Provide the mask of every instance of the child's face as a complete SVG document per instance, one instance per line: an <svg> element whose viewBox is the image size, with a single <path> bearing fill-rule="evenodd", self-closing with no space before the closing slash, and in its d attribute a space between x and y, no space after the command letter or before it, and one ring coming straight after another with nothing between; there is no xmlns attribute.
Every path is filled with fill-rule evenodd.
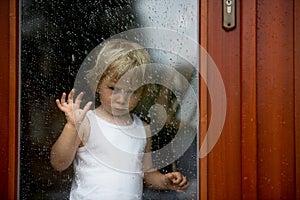
<svg viewBox="0 0 300 200"><path fill-rule="evenodd" d="M104 78L100 83L97 90L99 92L100 96L100 100L102 108L106 110L109 114L116 116L122 116L128 114L128 112L132 111L137 105L142 93L142 89L141 88L137 90L133 91L130 86L126 85L127 86L118 84L116 84L116 81L109 79Z"/></svg>

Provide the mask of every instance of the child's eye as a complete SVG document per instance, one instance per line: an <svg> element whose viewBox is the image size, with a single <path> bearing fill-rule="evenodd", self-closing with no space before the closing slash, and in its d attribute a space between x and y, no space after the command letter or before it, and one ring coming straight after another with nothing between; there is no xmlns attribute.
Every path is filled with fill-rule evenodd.
<svg viewBox="0 0 300 200"><path fill-rule="evenodd" d="M109 86L108 89L113 90L111 91L115 90L115 87L111 86Z"/></svg>

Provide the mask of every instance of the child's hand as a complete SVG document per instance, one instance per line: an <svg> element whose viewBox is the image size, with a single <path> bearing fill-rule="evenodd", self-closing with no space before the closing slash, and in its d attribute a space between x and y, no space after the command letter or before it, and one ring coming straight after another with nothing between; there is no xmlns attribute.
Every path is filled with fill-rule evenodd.
<svg viewBox="0 0 300 200"><path fill-rule="evenodd" d="M179 192L183 192L188 186L189 184L186 177L184 176L179 172L173 172L165 174L165 179L167 188L173 190L175 190Z"/></svg>
<svg viewBox="0 0 300 200"><path fill-rule="evenodd" d="M73 126L79 126L83 120L92 103L93 102L88 102L84 107L83 109L80 109L80 105L82 100L83 94L83 92L82 92L76 97L75 102L74 104L73 100L74 92L75 92L73 88L69 93L68 98L67 98L66 93L63 93L61 99L62 100L57 99L56 102L57 105L60 110L65 113L66 118L67 122L68 123Z"/></svg>

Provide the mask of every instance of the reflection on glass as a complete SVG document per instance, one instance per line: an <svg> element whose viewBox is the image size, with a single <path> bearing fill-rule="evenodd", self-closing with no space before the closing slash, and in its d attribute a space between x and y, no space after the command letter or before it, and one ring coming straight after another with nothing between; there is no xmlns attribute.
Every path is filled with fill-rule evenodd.
<svg viewBox="0 0 300 200"><path fill-rule="evenodd" d="M119 0L105 1L101 0L91 1L54 1L22 0L21 7L21 62L20 73L21 79L20 92L21 96L20 111L20 156L19 199L68 199L73 175L72 167L60 173L52 169L49 159L51 147L59 135L65 123L64 116L55 105L55 99L59 98L64 91L69 91L73 87L76 75L83 61L91 50L106 39L121 32L139 27L154 26L178 31L197 39L197 2L191 0L179 1L155 1ZM168 117L166 123L160 132L153 137L153 150L161 149L165 145L171 142L178 130L180 122L189 121L189 129L184 131L195 131L197 127L197 119L191 122L188 115L182 120L180 113L180 108L173 92L160 85L156 85L155 89L148 101L148 106L136 111L140 112L142 117L147 118L147 110L156 101L167 110ZM196 139L181 158L160 170L164 172L177 170L183 172L193 184L190 190L191 199L196 199L197 185L197 146ZM186 62L176 55L169 55L164 52L150 52L155 62L177 66L177 70L189 80L193 88L197 92L197 75ZM171 197L175 199L183 198L184 194L177 194L173 192L145 190L144 199L167 198Z"/></svg>

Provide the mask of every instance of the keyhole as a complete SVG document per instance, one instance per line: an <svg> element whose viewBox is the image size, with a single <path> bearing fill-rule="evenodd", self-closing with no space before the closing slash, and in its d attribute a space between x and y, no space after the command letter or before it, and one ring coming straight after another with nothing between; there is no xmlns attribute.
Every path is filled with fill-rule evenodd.
<svg viewBox="0 0 300 200"><path fill-rule="evenodd" d="M226 0L226 5L228 6L232 5L232 0Z"/></svg>

